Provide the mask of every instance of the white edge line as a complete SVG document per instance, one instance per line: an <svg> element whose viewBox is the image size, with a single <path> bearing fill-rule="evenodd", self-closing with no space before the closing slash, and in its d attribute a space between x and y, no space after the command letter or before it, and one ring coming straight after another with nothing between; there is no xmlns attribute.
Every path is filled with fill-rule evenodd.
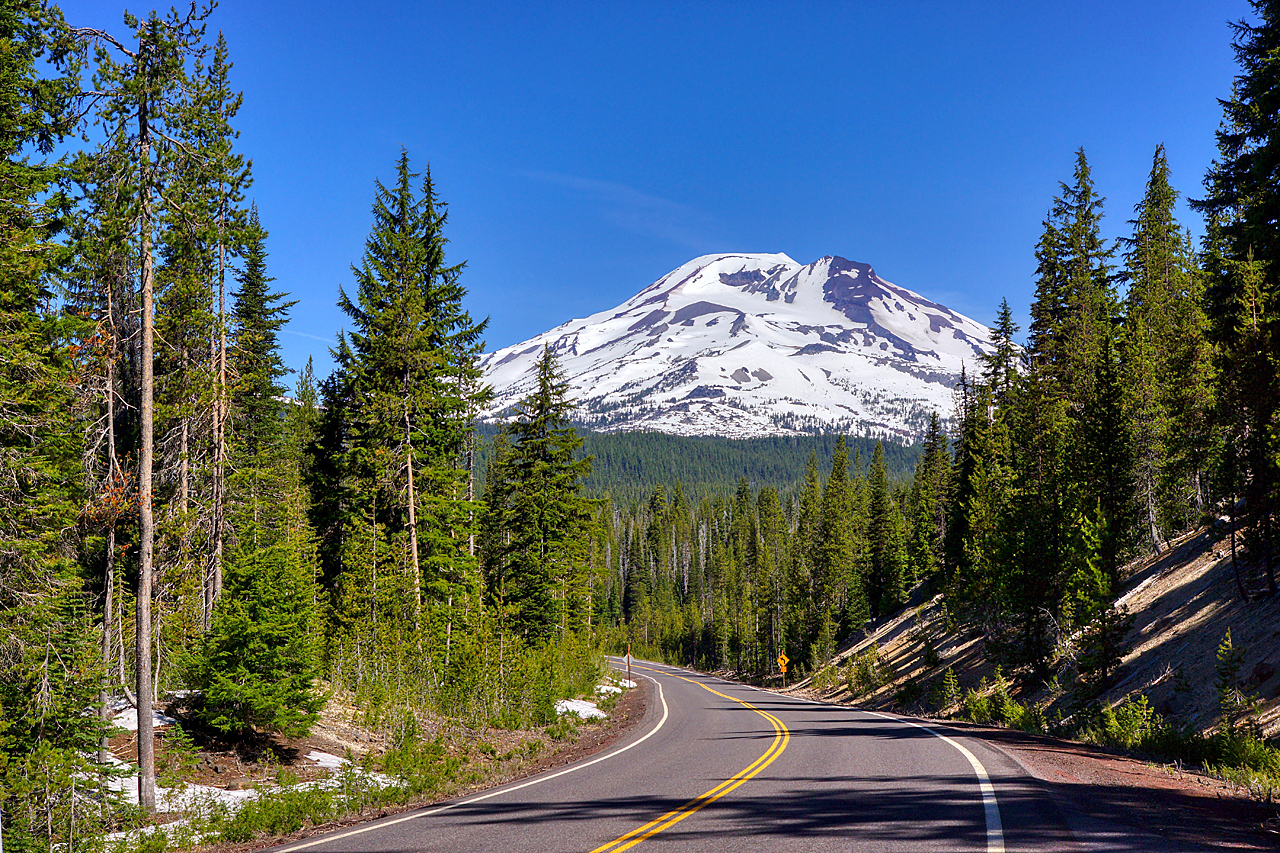
<svg viewBox="0 0 1280 853"><path fill-rule="evenodd" d="M808 699L736 682L726 682L775 696L805 703L860 711L890 721L909 725L923 730L947 743L961 753L969 762L978 780L983 803L987 834L986 853L1005 853L1003 831L998 802L990 777L979 759L962 744L928 726L909 720L872 711Z"/></svg>
<svg viewBox="0 0 1280 853"><path fill-rule="evenodd" d="M657 686L662 707L662 716L654 728L638 739L612 752L585 762L576 764L552 774L538 777L514 786L499 788L465 800L450 803L425 811L420 811L392 820L373 823L345 833L325 836L315 840L278 849L278 853L288 853L313 847L416 819L428 817L445 811L472 804L558 778L612 758L644 742L660 730L668 719L669 711L661 684L650 676L640 675Z"/></svg>
<svg viewBox="0 0 1280 853"><path fill-rule="evenodd" d="M987 830L987 853L1004 853L1005 847L998 802L989 775L977 757L962 744L930 727L908 720L872 711L865 710L862 712L887 720L912 726L923 730L947 743L961 753L968 761L977 777L982 798Z"/></svg>

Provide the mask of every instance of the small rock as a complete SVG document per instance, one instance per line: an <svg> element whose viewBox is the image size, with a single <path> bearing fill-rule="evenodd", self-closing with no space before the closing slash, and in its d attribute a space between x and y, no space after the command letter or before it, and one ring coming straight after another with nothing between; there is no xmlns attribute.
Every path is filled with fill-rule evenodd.
<svg viewBox="0 0 1280 853"><path fill-rule="evenodd" d="M225 790L232 791L244 790L246 785L246 780L235 779L229 782L224 786Z"/></svg>
<svg viewBox="0 0 1280 853"><path fill-rule="evenodd" d="M1249 686L1255 687L1270 679L1276 672L1275 667L1271 664L1265 661L1261 661L1255 665L1249 678Z"/></svg>

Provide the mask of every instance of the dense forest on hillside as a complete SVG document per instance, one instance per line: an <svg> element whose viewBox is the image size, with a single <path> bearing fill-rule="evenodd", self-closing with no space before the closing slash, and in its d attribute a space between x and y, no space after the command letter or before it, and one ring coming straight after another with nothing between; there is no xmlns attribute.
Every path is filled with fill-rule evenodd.
<svg viewBox="0 0 1280 853"><path fill-rule="evenodd" d="M269 227L251 202L252 162L237 146L232 50L200 7L127 17L119 34L79 28L40 0L15 0L0 9L0 500L0 818L4 843L26 850L102 849L105 833L156 811L155 704L179 689L191 699L191 721L229 738L306 733L331 691L343 691L367 715L400 721L397 760L413 766L417 714L432 713L476 725L523 726L553 723L555 698L594 689L605 652L622 648L753 677L773 673L781 651L803 672L819 666L839 644L903 605L915 585L942 592L952 626L983 631L988 653L1021 683L1055 680L1087 701L1112 670L1125 616L1110 606L1123 561L1209 519L1227 536L1240 597L1275 595L1280 475L1280 110L1280 4L1256 0L1257 23L1235 29L1241 74L1225 101L1218 156L1194 205L1208 223L1199 246L1175 217L1176 199L1163 147L1155 147L1146 193L1117 244L1100 236L1104 206L1083 149L1053 198L1035 247L1037 288L1025 348L1005 304L996 321L997 351L961 380L956 413L936 413L919 449L838 438L737 441L577 434L556 360L544 352L533 390L496 434L475 426L489 396L476 367L486 325L464 311L465 265L447 254L448 211L425 165L388 151L388 177L371 185L373 227L337 300L348 321L328 378L303 370L290 390L276 339L294 303L272 288ZM121 772L107 751L110 713L122 703L136 707L137 810L126 807L110 779Z"/></svg>
<svg viewBox="0 0 1280 853"><path fill-rule="evenodd" d="M814 454L821 470L829 470L838 438L834 435L771 436L749 439L674 436L661 433L599 433L579 428L578 433L583 441L578 456L592 459L591 471L584 479L584 490L593 497L607 497L621 505L646 502L657 484L664 484L669 490L678 479L687 498L697 499L731 495L744 477L753 489L770 486L782 494L798 493L809 457ZM895 483L910 481L922 447L885 442L884 450L889 479ZM483 473L498 426L481 422L476 429L481 440L476 452L476 471L483 485ZM850 437L846 439L849 454L861 462L856 467L865 473L877 442L873 439Z"/></svg>

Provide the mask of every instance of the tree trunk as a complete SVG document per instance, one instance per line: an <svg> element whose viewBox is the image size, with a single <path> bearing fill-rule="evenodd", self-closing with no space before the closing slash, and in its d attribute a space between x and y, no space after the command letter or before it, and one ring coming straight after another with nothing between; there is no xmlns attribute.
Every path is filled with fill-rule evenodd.
<svg viewBox="0 0 1280 853"><path fill-rule="evenodd" d="M114 521L108 531L106 560L101 647L103 662L103 669L99 699L100 703L100 716L104 725L109 724L111 715L109 706L110 692L109 686L112 651L112 628L114 593L114 567L115 535ZM99 743L98 760L100 764L106 764L110 758L109 739L104 731Z"/></svg>
<svg viewBox="0 0 1280 853"><path fill-rule="evenodd" d="M215 438L216 442L214 482L214 549L211 606L221 594L223 586L223 570L225 539L226 470L228 459L226 428L228 417L227 360L227 333L225 272L226 268L224 223L226 211L222 211L219 222L218 290L219 314L217 401L215 407Z"/></svg>
<svg viewBox="0 0 1280 853"><path fill-rule="evenodd" d="M111 716L109 707L110 691L109 685L113 646L112 640L115 568L115 519L111 518L108 529L105 574L101 649L103 661L102 686L100 692L100 715L104 724L108 724ZM115 349L116 343L112 291L110 281L106 287L107 305L106 317L111 336L106 365L107 452L108 458L107 489L112 492L119 484L116 479L117 463L115 448ZM106 764L110 756L108 735L104 732L99 745L99 763ZM123 665L123 646L119 655Z"/></svg>
<svg viewBox="0 0 1280 853"><path fill-rule="evenodd" d="M409 379L407 373L404 378L405 391L404 410L405 443L408 493L408 523L409 527L413 591L414 591L414 628L420 630L422 600L421 589L422 582L419 557L413 446L411 440L411 426L408 397L409 389Z"/></svg>
<svg viewBox="0 0 1280 853"><path fill-rule="evenodd" d="M1155 487L1150 477L1146 477L1145 489L1144 487L1148 532L1151 550L1154 555L1159 555L1164 549L1157 521L1154 495Z"/></svg>
<svg viewBox="0 0 1280 853"><path fill-rule="evenodd" d="M1233 493L1231 500L1230 520L1231 524L1231 556L1233 573L1241 599L1245 602L1249 602L1249 596L1244 586L1237 560L1237 544L1236 531L1237 527L1236 512L1236 498Z"/></svg>
<svg viewBox="0 0 1280 853"><path fill-rule="evenodd" d="M474 421L469 427L466 439L465 462L467 474L467 490L466 499L470 505L474 500L474 458L475 442ZM475 557L475 516L474 509L469 509L468 544L468 556Z"/></svg>
<svg viewBox="0 0 1280 853"><path fill-rule="evenodd" d="M139 489L139 574L136 601L136 691L138 726L137 733L139 768L139 805L147 815L155 812L155 770L151 672L151 604L154 549L154 525L152 501L154 434L154 330L150 192L149 179L150 152L147 102L143 100L139 112L141 211L139 227L141 262L141 389L140 420L141 430L138 477Z"/></svg>

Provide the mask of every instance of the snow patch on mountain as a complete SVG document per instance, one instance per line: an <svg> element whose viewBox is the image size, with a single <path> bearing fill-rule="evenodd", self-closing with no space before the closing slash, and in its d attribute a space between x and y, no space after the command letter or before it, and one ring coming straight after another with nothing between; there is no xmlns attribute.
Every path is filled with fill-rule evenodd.
<svg viewBox="0 0 1280 853"><path fill-rule="evenodd" d="M830 255L803 266L784 254L720 254L697 257L653 283L618 307L566 323L526 341L484 355L480 365L496 396L485 417L497 420L532 389L537 358L545 345L556 355L577 405L576 423L600 431L658 431L671 434L743 437L828 432L913 439L924 433L931 412L950 415L953 389L965 364L973 369L980 356L993 350L990 329L916 293L881 279L869 265Z"/></svg>

